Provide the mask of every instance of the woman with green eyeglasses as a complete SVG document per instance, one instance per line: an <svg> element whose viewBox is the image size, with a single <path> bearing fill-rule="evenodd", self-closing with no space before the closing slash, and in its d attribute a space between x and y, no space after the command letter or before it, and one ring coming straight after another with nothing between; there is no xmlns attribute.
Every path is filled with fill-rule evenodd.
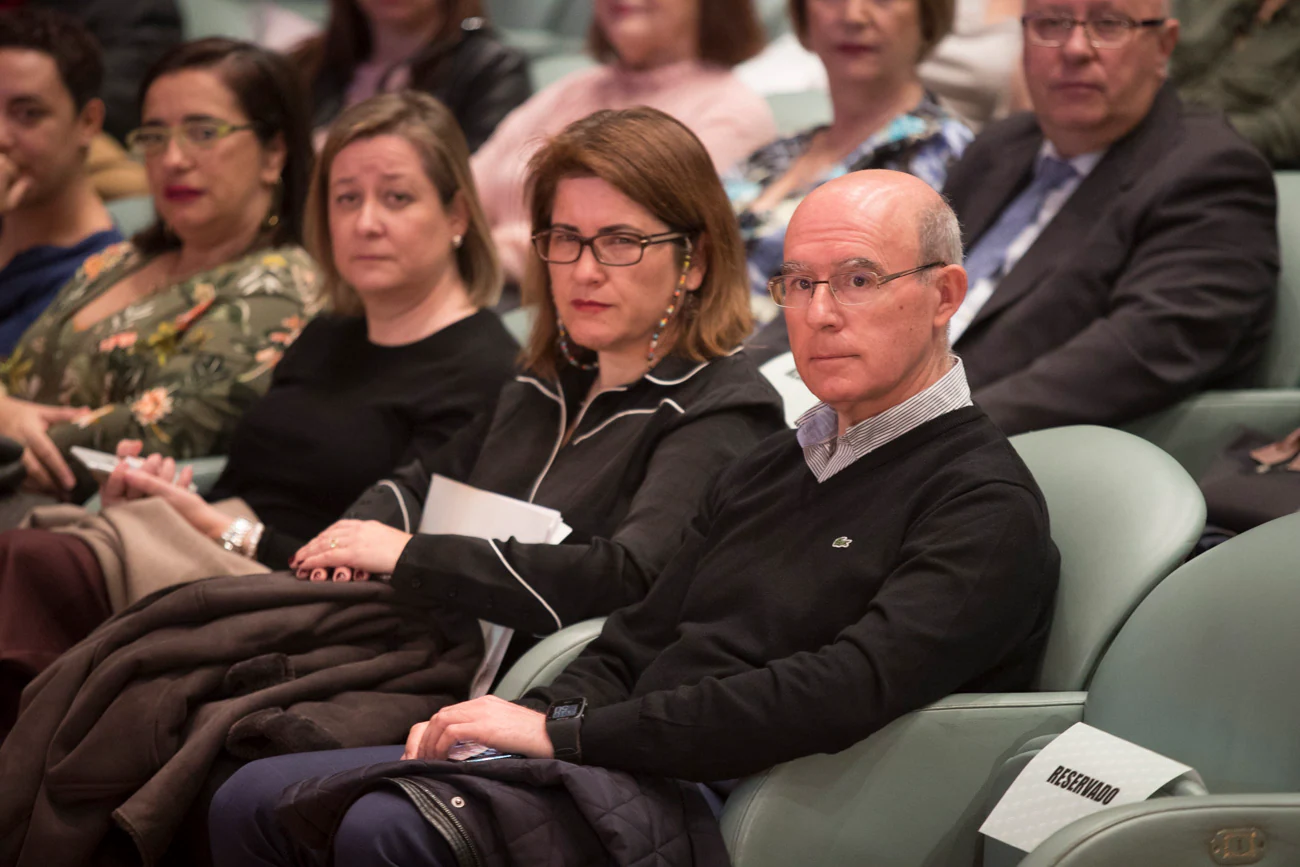
<svg viewBox="0 0 1300 867"><path fill-rule="evenodd" d="M157 63L142 83L142 126L128 136L128 145L145 166L158 221L131 240L92 256L27 332L0 369L0 433L22 444L27 491L66 500L75 485L66 450L77 445L112 452L120 439L142 439L145 452L183 458L223 453L236 420L269 383L271 368L302 328L317 295L318 269L300 246L303 204L311 157L305 103L297 76L284 59L251 45L222 38L184 44ZM0 526L13 525L33 499L10 497L0 508Z"/></svg>

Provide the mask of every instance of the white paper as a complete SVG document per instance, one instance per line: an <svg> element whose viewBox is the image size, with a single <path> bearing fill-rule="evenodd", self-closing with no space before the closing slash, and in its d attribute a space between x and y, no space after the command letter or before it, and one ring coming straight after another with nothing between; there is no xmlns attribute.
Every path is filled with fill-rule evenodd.
<svg viewBox="0 0 1300 867"><path fill-rule="evenodd" d="M760 371L776 389L783 400L784 412L787 424L793 427L800 416L819 402L818 398L806 387L796 368L792 353L787 352L770 359L760 367Z"/></svg>
<svg viewBox="0 0 1300 867"><path fill-rule="evenodd" d="M1108 807L1143 801L1167 784L1188 773L1200 779L1190 767L1083 723L1077 723L1056 738L1030 761L1003 796L979 830L984 834L1028 853L1065 825Z"/></svg>
<svg viewBox="0 0 1300 867"><path fill-rule="evenodd" d="M483 490L434 473L419 528L422 534L448 534L503 541L511 539L530 544L558 544L571 533L559 511ZM480 620L484 638L484 657L471 682L470 698L486 694L499 668L514 631L506 627Z"/></svg>

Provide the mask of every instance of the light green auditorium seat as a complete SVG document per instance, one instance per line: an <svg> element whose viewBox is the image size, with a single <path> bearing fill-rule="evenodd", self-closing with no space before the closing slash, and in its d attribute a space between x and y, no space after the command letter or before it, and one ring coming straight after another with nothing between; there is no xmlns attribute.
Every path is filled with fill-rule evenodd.
<svg viewBox="0 0 1300 867"><path fill-rule="evenodd" d="M1295 627L1295 612L1300 611L1300 581L1296 580L1296 540L1300 533L1300 515L1289 515L1234 538L1182 566L1147 597L1121 630L1099 666L1088 693L1083 718L1092 725L1196 767L1211 796L1166 798L1142 806L1105 811L1061 830L1022 863L1024 867L1092 867L1103 864L1140 864L1152 867L1187 867L1214 864L1300 865L1300 667L1300 634ZM1215 861L1210 854L1215 836L1227 829L1260 833L1256 860L1239 835L1228 858Z"/></svg>
<svg viewBox="0 0 1300 867"><path fill-rule="evenodd" d="M1133 608L1187 553L1204 523L1203 500L1191 479L1171 458L1138 438L1107 428L1077 427L1026 434L1012 440L1043 489L1052 515L1053 535L1063 555L1056 616L1038 685L1045 693L953 696L902 718L842 754L813 756L779 766L743 782L727 804L722 826L736 867L841 867L878 864L893 867L972 867L984 798L1004 760L1033 738L1060 732L1083 716L1084 687L1102 651ZM547 682L596 634L596 624L588 621L544 639L510 670L496 694L514 699L530 685Z"/></svg>
<svg viewBox="0 0 1300 867"><path fill-rule="evenodd" d="M1125 429L1156 443L1178 459L1193 476L1199 477L1218 453L1232 440L1242 425L1280 437L1300 426L1300 171L1275 173L1278 195L1278 227L1281 257L1277 304L1272 334L1264 350L1263 358L1249 388L1206 392L1192 397L1171 408L1125 425Z"/></svg>
<svg viewBox="0 0 1300 867"><path fill-rule="evenodd" d="M1131 611L1186 555L1204 523L1204 504L1193 481L1171 458L1138 438L1111 429L1075 426L1025 434L1011 439L1044 491L1063 564L1055 616L1036 693L953 696L898 720L841 754L813 756L781 765L743 782L727 803L722 827L736 867L887 865L891 867L973 867L980 847L977 829L1002 764L1028 742L1043 735L1058 733L1082 718L1086 683L1102 653Z"/></svg>
<svg viewBox="0 0 1300 867"><path fill-rule="evenodd" d="M1300 863L1300 794L1262 794L1159 799L1107 810L1072 824L1050 838L1021 863L1021 867L1115 867L1119 865L1140 865L1144 867L1209 867L1226 864L1291 867Z"/></svg>
<svg viewBox="0 0 1300 867"><path fill-rule="evenodd" d="M488 0L486 7L492 23L506 43L523 51L532 59L563 53L573 54L581 52L591 12L589 0Z"/></svg>
<svg viewBox="0 0 1300 867"><path fill-rule="evenodd" d="M128 238L150 225L154 219L154 211L152 198L146 195L121 198L106 203L106 207L119 231Z"/></svg>

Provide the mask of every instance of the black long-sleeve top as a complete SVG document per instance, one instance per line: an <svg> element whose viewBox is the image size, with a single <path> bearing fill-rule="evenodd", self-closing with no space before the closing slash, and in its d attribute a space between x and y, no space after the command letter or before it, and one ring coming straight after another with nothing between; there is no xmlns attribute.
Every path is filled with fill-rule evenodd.
<svg viewBox="0 0 1300 867"><path fill-rule="evenodd" d="M1015 690L1029 687L1043 650L1059 573L1059 555L1050 538L1046 505L1027 468L980 409L968 406L931 420L868 454L820 484L813 477L792 432L773 436L722 475L682 546L643 602L613 614L599 637L549 687L531 691L522 702L537 709L552 701L583 695L590 703L579 737L586 764L706 782L741 777L804 755L842 751L901 715L954 692Z"/></svg>
<svg viewBox="0 0 1300 867"><path fill-rule="evenodd" d="M418 527L427 495L431 473L438 473L479 488L558 510L574 532L560 545L497 542L456 535L417 535L406 547L390 580L400 592L433 599L479 619L537 635L641 600L680 543L707 490L723 467L784 426L780 398L745 355L739 353L702 363L669 356L637 382L587 398L595 373L566 369L556 382L522 374L504 388L493 416L465 429L443 450L421 458L363 496L347 516Z"/></svg>
<svg viewBox="0 0 1300 867"><path fill-rule="evenodd" d="M272 569L284 569L297 549L327 527L367 488L421 451L437 449L480 414L489 411L503 384L511 378L516 344L494 313L481 311L416 342L402 346L379 346L368 341L365 322L361 317L320 316L309 323L278 364L267 393L249 409L232 436L228 464L209 497L214 500L235 496L243 498L267 526L258 549L258 559Z"/></svg>

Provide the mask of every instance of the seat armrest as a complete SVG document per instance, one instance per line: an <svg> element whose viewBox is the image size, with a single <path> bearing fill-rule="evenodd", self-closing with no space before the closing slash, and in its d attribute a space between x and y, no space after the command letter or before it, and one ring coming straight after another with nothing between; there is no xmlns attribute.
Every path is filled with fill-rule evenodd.
<svg viewBox="0 0 1300 867"><path fill-rule="evenodd" d="M1300 865L1300 794L1232 794L1195 797L1167 797L1104 810L1072 823L1048 838L1020 863L1020 867L1113 867L1117 865L1142 865L1146 867L1183 867L1216 864Z"/></svg>
<svg viewBox="0 0 1300 867"><path fill-rule="evenodd" d="M1173 456L1195 478L1199 478L1243 426L1280 438L1300 425L1300 389L1256 389L1246 390L1205 392L1194 396L1166 410L1129 423L1125 429L1155 444Z"/></svg>
<svg viewBox="0 0 1300 867"><path fill-rule="evenodd" d="M600 634L605 618L589 619L564 628L544 638L526 652L501 678L492 694L509 701L514 701L533 688L550 684L570 662L577 657L589 642Z"/></svg>
<svg viewBox="0 0 1300 867"><path fill-rule="evenodd" d="M735 867L841 867L852 864L885 864L896 867L971 867L978 851L978 827L985 810L986 792L1002 764L1036 736L1059 733L1082 719L1085 692L954 695L899 719L840 754L812 756L786 763L743 781L728 800L721 818L722 830Z"/></svg>

